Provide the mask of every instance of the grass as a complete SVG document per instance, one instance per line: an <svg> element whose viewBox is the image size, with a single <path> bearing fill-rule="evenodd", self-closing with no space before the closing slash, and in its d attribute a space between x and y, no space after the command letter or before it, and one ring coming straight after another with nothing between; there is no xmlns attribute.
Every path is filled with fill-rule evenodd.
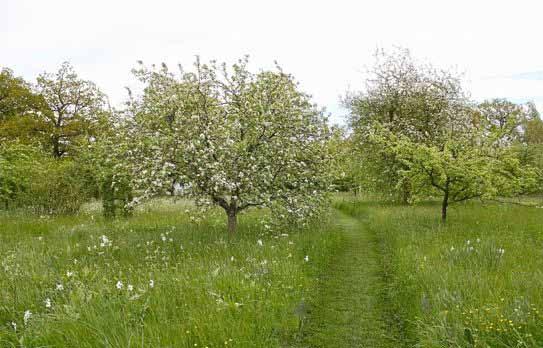
<svg viewBox="0 0 543 348"><path fill-rule="evenodd" d="M404 347L543 347L543 213L541 209L510 205L469 203L452 207L447 225L439 223L439 208L437 204L429 203L411 207L384 204L376 202L348 201L343 200L336 203L338 209L359 219L363 231L373 237L378 243L385 288L379 299L388 322L397 329L396 334Z"/></svg>
<svg viewBox="0 0 543 348"><path fill-rule="evenodd" d="M377 249L378 245L371 235L360 229L361 223L355 218L339 213L335 221L341 231L341 240L334 254L324 266L321 273L317 296L312 297L311 310L301 346L306 347L397 347L396 336L390 333L390 327L386 321L385 310L383 303L380 299L384 286L380 261Z"/></svg>
<svg viewBox="0 0 543 348"><path fill-rule="evenodd" d="M92 205L80 215L69 217L31 217L14 213L0 215L0 347L281 347L298 340L306 312L304 303L316 288L316 274L334 249L337 234L330 232L325 222L321 227L313 227L310 233L293 229L271 232L263 226L263 213L257 211L242 215L239 234L231 240L226 234L223 214L212 214L199 223L193 223L184 211L186 203L161 202L141 209L132 219L109 222L97 216ZM25 322L25 310L31 313Z"/></svg>
<svg viewBox="0 0 543 348"><path fill-rule="evenodd" d="M255 210L241 217L239 234L233 238L227 237L223 213L215 212L195 223L185 211L193 208L186 202L156 201L140 208L132 218L107 222L97 215L96 204L88 205L80 215L68 217L37 217L15 212L0 214L0 346L5 347L429 347L543 347L543 210L519 205L468 203L451 207L447 224L440 224L438 203L428 202L414 206L391 205L342 197L336 201L331 221L323 221L307 230L295 229L272 231L265 226L266 213Z"/></svg>

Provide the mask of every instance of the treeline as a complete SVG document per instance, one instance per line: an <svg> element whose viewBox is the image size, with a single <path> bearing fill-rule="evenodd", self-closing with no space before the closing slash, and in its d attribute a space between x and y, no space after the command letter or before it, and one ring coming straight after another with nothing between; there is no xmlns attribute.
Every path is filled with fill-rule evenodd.
<svg viewBox="0 0 543 348"><path fill-rule="evenodd" d="M486 199L540 192L543 166L543 122L533 103L520 105L501 99L478 102L472 100L461 84L461 76L414 60L407 50L379 51L363 91L350 93L342 100L350 112L348 130L329 126L324 110L317 107L292 76L278 67L268 71L250 72L247 57L230 66L197 60L188 72L181 68L171 71L164 65L147 67L141 63L133 72L143 86L142 93L129 95L124 109L112 109L105 94L92 82L80 78L67 62L55 73L42 73L34 83L27 82L5 67L0 73L0 207L4 209L28 209L41 214L75 213L85 201L102 199L105 216L130 215L135 204L154 195L177 194L194 198L200 208L219 206L225 211L230 231L235 231L239 213L250 207L269 207L277 223L304 223L321 213L328 191L339 190L381 193L385 198L407 202L438 196L442 199L442 217L445 221L448 204L475 198Z"/></svg>
<svg viewBox="0 0 543 348"><path fill-rule="evenodd" d="M198 58L189 72L180 68L173 72L165 65L146 67L141 63L133 72L143 85L143 92L137 96L130 92L126 107L120 111L109 107L105 95L91 82L80 79L66 62L57 73L40 75L33 86L17 77L8 69L3 69L0 90L0 166L0 200L6 209L19 207L47 213L67 213L77 211L82 203L92 198L102 198L105 216L129 215L135 204L151 196L179 194L193 198L201 209L217 205L225 211L230 232L236 231L238 213L252 207L266 207L271 209L275 223L304 223L318 215L322 209L329 187L333 153L327 147L333 133L322 110L312 103L310 97L299 89L298 83L278 66L273 70L254 73L248 69L248 59L244 58L231 66L214 62L202 63Z"/></svg>

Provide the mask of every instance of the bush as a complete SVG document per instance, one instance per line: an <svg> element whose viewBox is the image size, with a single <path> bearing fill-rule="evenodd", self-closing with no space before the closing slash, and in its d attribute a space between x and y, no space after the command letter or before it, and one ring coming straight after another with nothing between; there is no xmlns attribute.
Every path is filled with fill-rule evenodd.
<svg viewBox="0 0 543 348"><path fill-rule="evenodd" d="M3 208L8 209L18 208L27 209L40 214L71 214L77 212L83 203L90 198L95 190L85 167L71 160L65 159L53 159L47 154L32 146L15 143L0 145L0 200Z"/></svg>
<svg viewBox="0 0 543 348"><path fill-rule="evenodd" d="M89 196L80 178L80 171L74 162L67 160L61 160L47 159L42 164L38 173L33 173L34 175L25 194L21 198L21 202L23 206L30 208L37 213L52 214L71 214L76 213L79 209L89 198Z"/></svg>

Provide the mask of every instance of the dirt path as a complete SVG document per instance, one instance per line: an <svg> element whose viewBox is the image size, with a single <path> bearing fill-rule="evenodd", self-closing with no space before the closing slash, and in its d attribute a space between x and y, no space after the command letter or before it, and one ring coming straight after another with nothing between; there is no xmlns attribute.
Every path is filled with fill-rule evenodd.
<svg viewBox="0 0 543 348"><path fill-rule="evenodd" d="M383 281L381 277L381 270L379 250L376 240L372 233L363 229L361 221L337 211L337 224L344 239L341 247L324 272L319 290L319 297L313 305L304 332L303 347L328 347L332 348L363 347L379 348L384 347L397 347L394 343L393 334L387 325L383 307Z"/></svg>

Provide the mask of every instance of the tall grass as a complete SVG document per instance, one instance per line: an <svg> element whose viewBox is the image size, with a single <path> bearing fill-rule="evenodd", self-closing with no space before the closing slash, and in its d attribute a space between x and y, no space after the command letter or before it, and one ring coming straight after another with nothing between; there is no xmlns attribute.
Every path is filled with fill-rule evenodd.
<svg viewBox="0 0 543 348"><path fill-rule="evenodd" d="M85 213L70 217L32 217L14 214L0 214L0 347L278 347L296 340L305 315L302 303L314 290L315 274L333 248L336 236L328 230L325 222L309 231L285 230L270 232L261 222L264 213L256 211L242 216L238 236L228 239L222 214L210 214L203 222L195 223L183 211L167 201L138 211L132 219L109 222L96 216L92 206Z"/></svg>
<svg viewBox="0 0 543 348"><path fill-rule="evenodd" d="M439 207L432 202L414 206L388 205L380 203L342 200L335 203L338 208L360 219L363 228L380 241L383 263L387 284L383 298L389 310L390 321L401 328L407 347L543 347L543 210L512 205L484 204L477 202L454 206L451 210L449 220L444 226L439 220Z"/></svg>

